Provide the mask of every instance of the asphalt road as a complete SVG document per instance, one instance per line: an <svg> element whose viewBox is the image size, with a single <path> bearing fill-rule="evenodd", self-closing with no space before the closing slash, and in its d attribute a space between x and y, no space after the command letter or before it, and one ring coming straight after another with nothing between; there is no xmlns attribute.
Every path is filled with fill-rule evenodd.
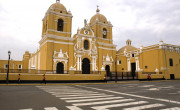
<svg viewBox="0 0 180 110"><path fill-rule="evenodd" d="M129 82L114 84L73 84L67 84L47 85L22 85L0 86L0 110L180 110L180 81L164 81L154 82L150 81L148 82Z"/></svg>

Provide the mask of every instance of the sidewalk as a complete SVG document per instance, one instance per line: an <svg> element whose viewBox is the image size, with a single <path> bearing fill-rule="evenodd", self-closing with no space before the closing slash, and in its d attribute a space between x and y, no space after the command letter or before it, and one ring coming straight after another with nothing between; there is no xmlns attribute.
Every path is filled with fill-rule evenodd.
<svg viewBox="0 0 180 110"><path fill-rule="evenodd" d="M158 80L146 81L132 80L128 80L126 81L116 81L118 82L113 81L101 82L57 82L59 83L53 82L47 82L46 84L39 82L31 83L25 82L27 83L20 83L20 84L13 82L15 83L10 83L8 84L4 83L0 83L0 86L7 86L7 85L11 86L15 86L30 85L88 85L103 84L118 84L133 83L141 83L156 82L160 82L175 81L180 81L180 80Z"/></svg>

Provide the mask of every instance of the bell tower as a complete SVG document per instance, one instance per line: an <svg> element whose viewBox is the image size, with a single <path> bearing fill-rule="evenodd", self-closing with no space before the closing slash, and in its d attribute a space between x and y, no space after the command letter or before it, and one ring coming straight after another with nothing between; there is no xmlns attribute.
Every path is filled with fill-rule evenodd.
<svg viewBox="0 0 180 110"><path fill-rule="evenodd" d="M52 4L48 9L42 21L43 21L42 32L42 37L40 41L39 40L40 47L40 51L41 59L44 59L40 61L41 67L41 69L44 70L52 70L56 71L56 67L58 63L60 63L64 65L63 68L66 72L69 67L67 58L61 58L61 56L59 56L55 53L60 53L60 49L62 53L67 53L67 57L69 55L70 49L72 52L73 48L73 41L74 41L71 37L72 19L73 15L72 17L71 11L67 11L64 5L60 3L60 0L56 0L56 3ZM71 58L72 60L74 59L72 58ZM64 60L65 59L67 60Z"/></svg>
<svg viewBox="0 0 180 110"><path fill-rule="evenodd" d="M95 34L95 36L101 39L107 40L111 41L112 39L112 27L113 27L111 23L109 22L111 21L107 21L106 17L104 15L100 14L100 10L98 5L97 7L96 14L92 17L89 24L90 26L93 30ZM111 43L113 42L108 42Z"/></svg>
<svg viewBox="0 0 180 110"><path fill-rule="evenodd" d="M48 35L52 35L66 37L71 37L72 20L72 16L71 11L67 11L63 4L60 3L60 0L56 0L56 3L52 4L47 11L42 21L43 21L42 36L43 37Z"/></svg>

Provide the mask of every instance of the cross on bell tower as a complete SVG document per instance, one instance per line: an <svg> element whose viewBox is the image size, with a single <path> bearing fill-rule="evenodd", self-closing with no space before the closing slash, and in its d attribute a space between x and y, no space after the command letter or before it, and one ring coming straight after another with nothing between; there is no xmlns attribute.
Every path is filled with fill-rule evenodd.
<svg viewBox="0 0 180 110"><path fill-rule="evenodd" d="M99 13L100 12L99 7L97 4L97 8L96 12Z"/></svg>

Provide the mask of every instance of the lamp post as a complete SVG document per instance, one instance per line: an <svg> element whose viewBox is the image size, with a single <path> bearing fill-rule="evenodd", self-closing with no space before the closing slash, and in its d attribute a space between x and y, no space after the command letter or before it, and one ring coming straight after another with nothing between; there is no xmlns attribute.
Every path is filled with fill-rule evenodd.
<svg viewBox="0 0 180 110"><path fill-rule="evenodd" d="M11 51L8 51L8 57L9 55L8 60L8 66L7 75L6 82L8 85L9 81L9 63L10 59Z"/></svg>
<svg viewBox="0 0 180 110"><path fill-rule="evenodd" d="M117 84L117 57L116 55L115 62L115 81Z"/></svg>

